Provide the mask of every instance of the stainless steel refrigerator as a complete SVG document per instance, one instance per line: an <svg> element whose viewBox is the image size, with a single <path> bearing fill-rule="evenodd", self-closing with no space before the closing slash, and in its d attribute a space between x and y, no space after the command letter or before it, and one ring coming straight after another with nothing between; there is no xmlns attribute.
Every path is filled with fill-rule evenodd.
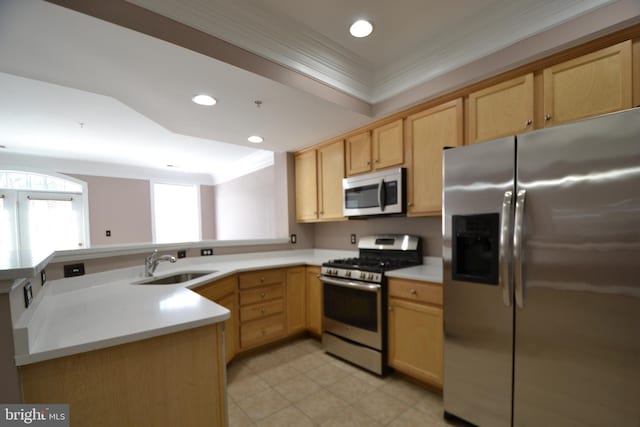
<svg viewBox="0 0 640 427"><path fill-rule="evenodd" d="M634 109L560 126L444 151L443 257L444 261L444 413L481 426L640 426L640 110Z"/></svg>

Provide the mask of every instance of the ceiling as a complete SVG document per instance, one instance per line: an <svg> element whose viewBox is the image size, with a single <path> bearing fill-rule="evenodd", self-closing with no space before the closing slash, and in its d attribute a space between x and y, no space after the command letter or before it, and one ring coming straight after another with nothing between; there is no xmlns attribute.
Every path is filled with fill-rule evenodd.
<svg viewBox="0 0 640 427"><path fill-rule="evenodd" d="M230 43L239 53L248 52L268 60L261 65L266 71L231 64L183 47L44 1L0 0L0 145L7 146L2 152L157 168L172 164L187 172L208 173L216 181L266 163L269 152L294 151L373 121L370 106L399 97L411 88L522 40L613 2L601 0L405 0L392 2L381 0L327 0L320 2L293 0L113 0L109 5L136 5ZM371 18L375 31L367 40L349 37L348 27L354 18ZM190 98L200 92L212 94L219 102L215 107L202 107L191 103ZM254 133L263 136L266 142L256 147L245 139ZM275 69L284 77L272 78Z"/></svg>

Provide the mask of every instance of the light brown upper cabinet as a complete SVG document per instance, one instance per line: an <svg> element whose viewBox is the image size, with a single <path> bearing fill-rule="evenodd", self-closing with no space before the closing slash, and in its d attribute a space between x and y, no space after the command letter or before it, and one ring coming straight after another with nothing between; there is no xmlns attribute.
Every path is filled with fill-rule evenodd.
<svg viewBox="0 0 640 427"><path fill-rule="evenodd" d="M532 130L534 117L534 82L533 72L469 94L469 116L468 120L469 130L469 143L474 143Z"/></svg>
<svg viewBox="0 0 640 427"><path fill-rule="evenodd" d="M312 222L322 220L343 219L342 192L342 183L345 167L344 144L344 140L337 140L320 146L314 150L304 151L295 155L296 210L296 218L298 222Z"/></svg>
<svg viewBox="0 0 640 427"><path fill-rule="evenodd" d="M372 169L371 160L371 131L367 131L346 139L346 158L347 176L368 172Z"/></svg>
<svg viewBox="0 0 640 427"><path fill-rule="evenodd" d="M404 161L403 132L403 121L400 119L366 132L361 133L346 139L346 159L347 175L349 176L389 167L402 165Z"/></svg>
<svg viewBox="0 0 640 427"><path fill-rule="evenodd" d="M318 148L318 179L319 183L318 190L319 219L324 220L339 219L343 219L342 184L342 180L345 176L344 171L345 167L344 154L344 140L338 140L322 146Z"/></svg>
<svg viewBox="0 0 640 427"><path fill-rule="evenodd" d="M442 208L442 152L444 147L452 147L461 146L463 142L463 105L462 98L457 99L410 116L406 119L405 126L406 141L409 147L408 152L410 156L407 181L408 187L408 216L440 215Z"/></svg>
<svg viewBox="0 0 640 427"><path fill-rule="evenodd" d="M381 169L404 164L403 147L403 120L400 119L372 130L373 154L373 163L374 169Z"/></svg>
<svg viewBox="0 0 640 427"><path fill-rule="evenodd" d="M632 104L632 48L631 39L589 54L547 68L543 70L544 92L544 112L545 126L551 126L579 119L624 109L631 108Z"/></svg>
<svg viewBox="0 0 640 427"><path fill-rule="evenodd" d="M295 155L295 184L296 206L296 218L298 222L313 221L318 219L318 210L317 205L318 201L317 184L317 150L309 150Z"/></svg>

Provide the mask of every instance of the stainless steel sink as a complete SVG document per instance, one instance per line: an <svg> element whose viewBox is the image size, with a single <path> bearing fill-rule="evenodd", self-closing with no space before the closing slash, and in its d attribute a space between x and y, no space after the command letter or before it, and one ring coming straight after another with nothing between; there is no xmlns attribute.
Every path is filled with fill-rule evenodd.
<svg viewBox="0 0 640 427"><path fill-rule="evenodd" d="M174 274L170 276L154 279L149 280L138 283L144 285L156 285L173 284L177 284L192 280L209 274L215 273L217 271L200 271L198 272L182 272Z"/></svg>

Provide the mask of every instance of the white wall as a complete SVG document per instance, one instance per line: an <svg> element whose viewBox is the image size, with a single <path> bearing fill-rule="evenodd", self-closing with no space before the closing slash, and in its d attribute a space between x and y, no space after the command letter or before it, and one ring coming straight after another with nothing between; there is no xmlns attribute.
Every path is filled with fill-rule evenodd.
<svg viewBox="0 0 640 427"><path fill-rule="evenodd" d="M214 204L216 223L216 240L222 240L253 239L283 237L277 235L276 200L280 200L277 191L275 166L271 166L227 182L214 186L215 199ZM286 191L285 187L280 191Z"/></svg>

